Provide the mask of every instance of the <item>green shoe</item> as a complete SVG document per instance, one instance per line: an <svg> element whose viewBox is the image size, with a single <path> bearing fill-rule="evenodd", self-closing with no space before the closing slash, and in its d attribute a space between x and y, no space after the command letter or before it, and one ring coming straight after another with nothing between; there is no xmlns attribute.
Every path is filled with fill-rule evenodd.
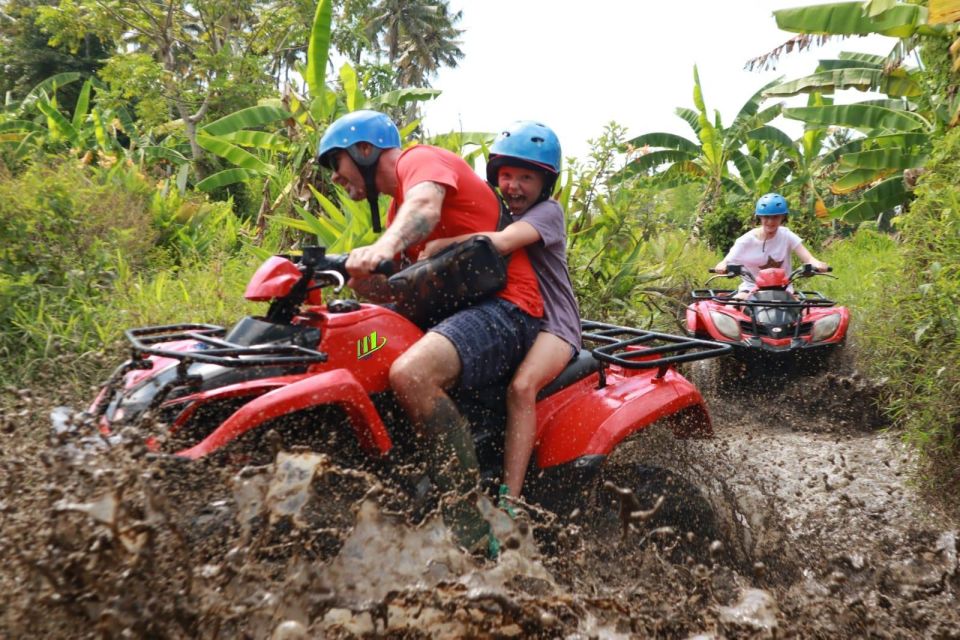
<svg viewBox="0 0 960 640"><path fill-rule="evenodd" d="M517 511L512 503L509 499L509 489L507 485L501 484L498 491L498 499L497 504L498 508L506 512L510 518L515 520L517 516Z"/></svg>

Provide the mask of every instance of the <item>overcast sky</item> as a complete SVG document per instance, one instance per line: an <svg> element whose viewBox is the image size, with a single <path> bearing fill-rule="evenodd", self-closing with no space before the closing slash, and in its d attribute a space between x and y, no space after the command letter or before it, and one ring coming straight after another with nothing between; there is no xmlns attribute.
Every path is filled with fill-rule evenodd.
<svg viewBox="0 0 960 640"><path fill-rule="evenodd" d="M442 70L433 85L444 93L426 106L424 123L430 134L454 130L495 132L516 119L537 119L552 127L559 135L566 156L584 156L588 139L598 137L607 122L617 120L633 136L652 131L668 131L691 137L693 131L674 112L675 107L692 107L693 67L697 64L707 108L718 111L727 126L745 101L764 84L782 74L789 80L813 73L818 60L845 50L887 54L896 40L879 36L839 40L803 53L783 56L776 71L744 71L746 61L769 51L795 34L779 31L771 14L774 9L815 4L801 0L676 0L665 2L646 0L590 0L576 3L564 0L450 0L452 9L463 9L463 60L458 68ZM777 122L793 136L800 135L800 124ZM867 99L865 95L846 91L845 102Z"/></svg>

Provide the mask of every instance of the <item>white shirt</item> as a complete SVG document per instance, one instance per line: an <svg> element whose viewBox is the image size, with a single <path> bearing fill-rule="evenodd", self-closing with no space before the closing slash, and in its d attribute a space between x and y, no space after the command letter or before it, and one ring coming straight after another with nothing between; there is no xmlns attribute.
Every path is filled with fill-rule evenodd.
<svg viewBox="0 0 960 640"><path fill-rule="evenodd" d="M772 239L763 238L762 227L758 238L758 229L752 229L737 239L725 258L726 264L742 264L755 280L761 269L770 268L783 268L789 276L792 270L791 253L803 243L802 239L786 227L780 226ZM751 283L742 283L740 289L753 288Z"/></svg>

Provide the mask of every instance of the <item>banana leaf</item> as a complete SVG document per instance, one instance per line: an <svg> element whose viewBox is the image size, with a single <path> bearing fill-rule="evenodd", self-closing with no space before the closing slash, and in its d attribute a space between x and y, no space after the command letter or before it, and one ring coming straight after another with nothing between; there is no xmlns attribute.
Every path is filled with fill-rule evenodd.
<svg viewBox="0 0 960 640"><path fill-rule="evenodd" d="M261 174L272 175L276 173L275 167L262 161L252 154L222 139L201 133L197 138L197 143L206 150L227 160L238 167Z"/></svg>
<svg viewBox="0 0 960 640"><path fill-rule="evenodd" d="M639 148L645 146L666 148L671 150L682 151L692 155L698 155L700 150L699 145L681 136L669 133L659 132L653 132L638 136L626 142L626 144Z"/></svg>
<svg viewBox="0 0 960 640"><path fill-rule="evenodd" d="M890 109L873 105L852 104L848 105L831 105L816 107L800 107L783 109L785 117L802 121L809 124L847 127L866 131L885 130L896 132L929 128L929 123L919 115L905 111Z"/></svg>
<svg viewBox="0 0 960 640"><path fill-rule="evenodd" d="M251 128L289 118L291 114L283 108L271 105L258 105L239 110L215 121L201 128L200 131L210 136L219 136L241 130Z"/></svg>
<svg viewBox="0 0 960 640"><path fill-rule="evenodd" d="M216 173L206 178L195 185L197 189L204 192L208 192L221 187L260 177L262 173L242 168L231 168Z"/></svg>

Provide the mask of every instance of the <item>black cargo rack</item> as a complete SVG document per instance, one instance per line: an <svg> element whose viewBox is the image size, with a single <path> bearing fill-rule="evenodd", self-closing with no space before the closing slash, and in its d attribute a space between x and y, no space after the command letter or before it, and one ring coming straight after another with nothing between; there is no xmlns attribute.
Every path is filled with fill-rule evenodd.
<svg viewBox="0 0 960 640"><path fill-rule="evenodd" d="M130 341L133 353L132 361L142 360L145 355L153 355L175 359L184 364L198 362L229 367L253 367L283 365L304 365L327 362L327 354L293 344L248 347L235 344L220 339L226 332L225 328L216 325L202 324L176 324L151 326L127 330L124 335ZM203 349L187 351L176 351L150 346L154 344L178 340L194 340L207 346Z"/></svg>
<svg viewBox="0 0 960 640"><path fill-rule="evenodd" d="M821 293L814 291L795 291L793 294L796 300L790 301L754 301L739 299L733 297L737 290L698 289L691 292L692 302L698 302L704 300L712 300L721 304L745 307L760 307L809 308L835 306L835 302L824 297Z"/></svg>
<svg viewBox="0 0 960 640"><path fill-rule="evenodd" d="M712 341L627 327L592 321L582 321L581 325L583 340L588 343L595 343L601 345L589 348L595 358L602 363L615 365L630 369L643 369L658 368L658 376L662 376L670 365L722 356L732 352L733 346ZM630 349L630 347L644 346L644 349Z"/></svg>

